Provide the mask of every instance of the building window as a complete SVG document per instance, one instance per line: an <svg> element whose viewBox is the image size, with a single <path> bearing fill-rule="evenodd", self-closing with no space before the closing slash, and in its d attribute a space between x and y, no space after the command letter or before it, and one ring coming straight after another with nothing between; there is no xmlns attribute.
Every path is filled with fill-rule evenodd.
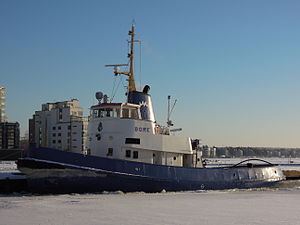
<svg viewBox="0 0 300 225"><path fill-rule="evenodd" d="M173 158L175 161L177 159L175 155Z"/></svg>
<svg viewBox="0 0 300 225"><path fill-rule="evenodd" d="M54 125L52 129L55 130L56 130L56 127Z"/></svg>
<svg viewBox="0 0 300 225"><path fill-rule="evenodd" d="M72 129L71 128L70 124L68 127L68 130Z"/></svg>
<svg viewBox="0 0 300 225"><path fill-rule="evenodd" d="M55 144L56 142L56 140L52 140L52 143Z"/></svg>
<svg viewBox="0 0 300 225"><path fill-rule="evenodd" d="M133 158L136 159L138 158L138 151L133 151Z"/></svg>
<svg viewBox="0 0 300 225"><path fill-rule="evenodd" d="M140 144L140 139L138 138L126 138L125 143L126 144Z"/></svg>
<svg viewBox="0 0 300 225"><path fill-rule="evenodd" d="M56 133L53 133L52 136L55 137L56 137Z"/></svg>
<svg viewBox="0 0 300 225"><path fill-rule="evenodd" d="M113 148L108 148L107 156L113 156Z"/></svg>
<svg viewBox="0 0 300 225"><path fill-rule="evenodd" d="M61 140L58 140L58 143L61 143Z"/></svg>
<svg viewBox="0 0 300 225"><path fill-rule="evenodd" d="M131 156L131 150L126 150L126 152L125 156L128 158L132 157Z"/></svg>
<svg viewBox="0 0 300 225"><path fill-rule="evenodd" d="M61 126L58 126L58 130L61 130Z"/></svg>
<svg viewBox="0 0 300 225"><path fill-rule="evenodd" d="M61 136L61 133L58 133L58 136Z"/></svg>

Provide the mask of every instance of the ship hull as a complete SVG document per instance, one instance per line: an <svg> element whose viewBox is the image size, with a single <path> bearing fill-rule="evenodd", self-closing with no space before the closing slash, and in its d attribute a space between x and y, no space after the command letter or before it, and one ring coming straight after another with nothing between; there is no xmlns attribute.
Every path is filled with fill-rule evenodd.
<svg viewBox="0 0 300 225"><path fill-rule="evenodd" d="M58 150L46 148L31 149L27 158L19 159L17 163L19 170L27 175L28 189L34 193L78 193L93 192L114 191L133 192L140 191L147 192L174 191L199 190L216 190L240 188L255 188L272 186L276 183L285 179L284 175L278 167L272 166L247 166L216 168L193 168L157 165L92 156L88 156L80 154L65 152Z"/></svg>

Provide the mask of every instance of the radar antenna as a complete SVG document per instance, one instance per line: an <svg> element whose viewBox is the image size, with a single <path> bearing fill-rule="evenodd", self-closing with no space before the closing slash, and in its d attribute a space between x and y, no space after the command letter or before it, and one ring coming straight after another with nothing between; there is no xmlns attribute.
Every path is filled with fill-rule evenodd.
<svg viewBox="0 0 300 225"><path fill-rule="evenodd" d="M116 77L119 73L120 75L120 67L124 67L129 65L127 64L111 64L109 65L105 65L105 67L114 67L114 73Z"/></svg>

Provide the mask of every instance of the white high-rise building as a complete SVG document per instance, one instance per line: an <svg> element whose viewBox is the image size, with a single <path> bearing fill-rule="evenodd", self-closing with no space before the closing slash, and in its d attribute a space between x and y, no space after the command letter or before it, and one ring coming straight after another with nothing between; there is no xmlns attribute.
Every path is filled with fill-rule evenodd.
<svg viewBox="0 0 300 225"><path fill-rule="evenodd" d="M6 105L5 101L6 97L6 89L4 87L0 87L0 122L7 122L6 109Z"/></svg>
<svg viewBox="0 0 300 225"><path fill-rule="evenodd" d="M73 99L70 101L59 102L53 103L47 103L42 105L42 111L36 111L32 119L29 120L29 127L30 143L34 143L38 147L48 147L62 150L67 151L79 153L86 152L87 130L88 118L83 116L83 109L79 106L79 102L77 99Z"/></svg>

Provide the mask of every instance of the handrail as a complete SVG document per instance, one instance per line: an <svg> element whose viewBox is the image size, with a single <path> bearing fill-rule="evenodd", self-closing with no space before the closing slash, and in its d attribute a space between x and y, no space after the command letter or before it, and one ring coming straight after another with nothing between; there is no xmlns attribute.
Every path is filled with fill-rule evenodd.
<svg viewBox="0 0 300 225"><path fill-rule="evenodd" d="M272 166L275 166L275 164L273 164L265 160L254 158L250 159L244 160L230 167L236 167L246 162L251 161L260 161L268 164Z"/></svg>

